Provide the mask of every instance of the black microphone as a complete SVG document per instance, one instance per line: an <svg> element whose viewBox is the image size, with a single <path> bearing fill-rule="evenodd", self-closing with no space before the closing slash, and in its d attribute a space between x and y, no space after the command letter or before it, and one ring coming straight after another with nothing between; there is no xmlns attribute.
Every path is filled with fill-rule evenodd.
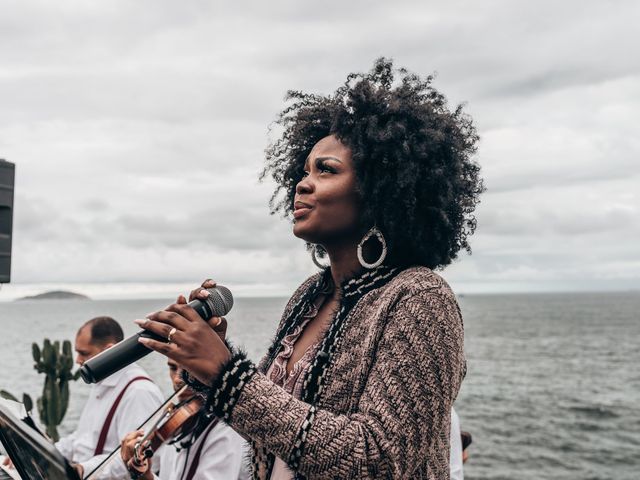
<svg viewBox="0 0 640 480"><path fill-rule="evenodd" d="M167 343L167 339L148 331L143 330L132 336L115 344L84 363L80 369L81 378L87 383L96 383L152 352L153 351L137 341L140 337L149 338ZM207 290L210 294L206 300L194 300L188 303L205 321L211 318L226 315L231 309L233 305L233 297L228 288L219 285Z"/></svg>

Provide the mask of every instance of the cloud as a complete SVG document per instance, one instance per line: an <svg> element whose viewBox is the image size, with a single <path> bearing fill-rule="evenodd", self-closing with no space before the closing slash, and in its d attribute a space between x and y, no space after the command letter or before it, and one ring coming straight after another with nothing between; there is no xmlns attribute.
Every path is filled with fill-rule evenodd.
<svg viewBox="0 0 640 480"><path fill-rule="evenodd" d="M249 2L240 10L235 4L197 0L180 4L168 1L59 2L5 1L0 22L0 156L17 164L13 280L18 283L65 282L189 282L208 275L212 269L251 291L288 291L312 270L306 251L285 220L267 214L272 184L258 184L269 128L289 88L330 94L350 72L369 70L374 59L383 55L423 75L437 73L434 85L448 95L452 106L464 101L481 134L478 157L488 189L478 210L478 231L471 241L475 251L444 271L453 284L469 289L606 288L624 285L640 288L637 248L639 197L637 110L640 106L640 61L635 53L640 3L621 0L615 5L593 1L516 3L505 0L436 2L329 2L322 5L291 1Z"/></svg>

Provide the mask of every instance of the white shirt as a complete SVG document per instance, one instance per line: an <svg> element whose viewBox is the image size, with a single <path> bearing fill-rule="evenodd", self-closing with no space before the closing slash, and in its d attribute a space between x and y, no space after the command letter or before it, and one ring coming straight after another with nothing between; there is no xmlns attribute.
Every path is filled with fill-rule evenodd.
<svg viewBox="0 0 640 480"><path fill-rule="evenodd" d="M91 472L113 450L120 445L120 441L128 433L137 429L164 401L159 388L152 382L147 380L139 380L130 384L122 398L113 417L106 439L103 455L93 456L107 415L118 396L130 380L139 376L150 377L141 367L133 363L92 386L88 400L81 414L77 428L72 434L59 440L55 445L66 458L83 466L85 475ZM103 469L98 478L121 479L129 479L130 477L122 462L113 461Z"/></svg>
<svg viewBox="0 0 640 480"><path fill-rule="evenodd" d="M249 475L245 460L245 442L236 432L220 420L215 426L209 425L189 448L180 448L179 443L163 446L152 459L152 469L160 472L153 478L159 480L178 480L185 479L200 449L198 465L192 480L241 480L248 479Z"/></svg>
<svg viewBox="0 0 640 480"><path fill-rule="evenodd" d="M464 478L463 472L462 449L462 445L460 425L459 417L452 407L451 414L450 447L450 480L463 480Z"/></svg>

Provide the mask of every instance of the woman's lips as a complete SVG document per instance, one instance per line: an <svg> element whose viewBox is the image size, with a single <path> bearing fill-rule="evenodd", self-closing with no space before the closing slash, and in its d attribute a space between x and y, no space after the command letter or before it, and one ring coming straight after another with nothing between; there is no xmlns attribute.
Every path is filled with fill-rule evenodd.
<svg viewBox="0 0 640 480"><path fill-rule="evenodd" d="M293 214L295 219L297 219L302 217L306 215L312 208L312 206L308 204L301 201L296 201L294 204L294 210Z"/></svg>
<svg viewBox="0 0 640 480"><path fill-rule="evenodd" d="M300 206L296 207L293 213L294 219L298 219L304 216L309 212L311 211L311 208L307 206Z"/></svg>

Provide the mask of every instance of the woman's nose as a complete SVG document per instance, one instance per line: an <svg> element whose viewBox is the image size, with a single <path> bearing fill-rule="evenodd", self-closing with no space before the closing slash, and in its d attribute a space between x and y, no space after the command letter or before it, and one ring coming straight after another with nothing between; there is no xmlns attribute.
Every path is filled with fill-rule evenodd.
<svg viewBox="0 0 640 480"><path fill-rule="evenodd" d="M296 186L296 193L299 194L308 193L312 192L314 187L313 183L310 179L309 175L307 175L300 180Z"/></svg>

